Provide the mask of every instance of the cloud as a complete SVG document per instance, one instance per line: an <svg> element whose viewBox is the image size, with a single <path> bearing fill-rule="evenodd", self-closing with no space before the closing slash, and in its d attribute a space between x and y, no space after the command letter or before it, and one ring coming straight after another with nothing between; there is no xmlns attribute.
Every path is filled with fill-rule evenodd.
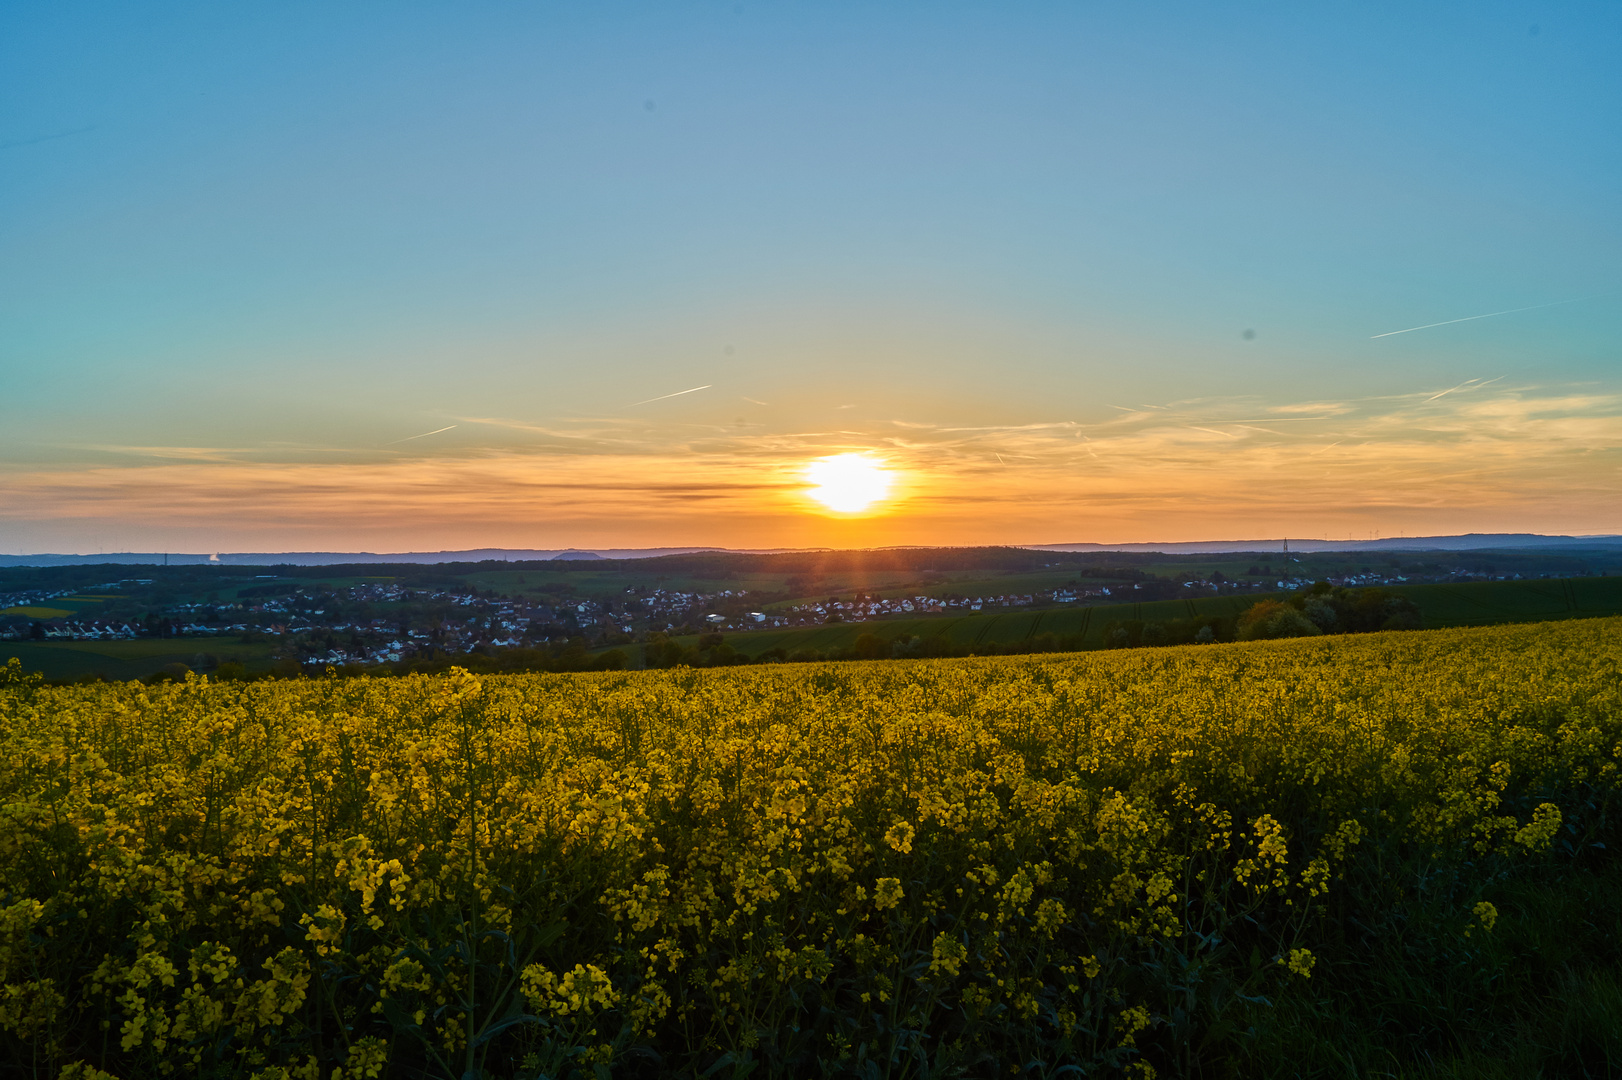
<svg viewBox="0 0 1622 1080"><path fill-rule="evenodd" d="M1315 401L1271 406L1266 411L1284 414L1306 414L1333 416L1355 411L1354 403L1347 402L1332 402Z"/></svg>
<svg viewBox="0 0 1622 1080"><path fill-rule="evenodd" d="M460 425L454 424L449 425L415 435L396 440L390 445L413 441L452 430Z"/></svg>
<svg viewBox="0 0 1622 1080"><path fill-rule="evenodd" d="M224 529L231 536L299 538L327 549L383 544L396 550L429 544L714 543L732 546L1161 539L1254 535L1480 530L1622 531L1622 397L1592 388L1472 382L1455 387L1345 402L1270 404L1247 398L1193 401L1098 419L970 426L892 419L864 428L737 432L718 426L586 417L539 422L489 417L457 417L466 445L438 447L426 439L380 453L303 447L102 447L112 461L0 468L0 518L14 534L73 537L89 523L131 523L143 529ZM872 452L900 471L899 498L885 517L831 523L807 515L799 468L809 458L851 450Z"/></svg>

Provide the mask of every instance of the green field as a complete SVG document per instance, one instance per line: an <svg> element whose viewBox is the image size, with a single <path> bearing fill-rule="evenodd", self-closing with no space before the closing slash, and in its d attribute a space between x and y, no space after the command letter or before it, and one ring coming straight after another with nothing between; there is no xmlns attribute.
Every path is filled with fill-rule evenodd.
<svg viewBox="0 0 1622 1080"><path fill-rule="evenodd" d="M48 679L65 680L91 675L117 680L147 677L176 662L200 669L206 666L199 656L210 656L220 663L235 661L243 664L250 672L268 669L271 665L271 645L267 643L243 644L230 640L152 638L120 641L0 642L0 666L13 656L19 658L27 670L39 672Z"/></svg>
<svg viewBox="0 0 1622 1080"><path fill-rule="evenodd" d="M1392 591L1408 596L1420 609L1427 627L1466 626L1606 615L1622 612L1622 577L1602 577L1457 584L1428 584L1396 587Z"/></svg>
<svg viewBox="0 0 1622 1080"><path fill-rule="evenodd" d="M1134 619L1153 621L1206 617L1235 617L1255 602L1255 597L1226 596L1098 606L1066 606L958 616L938 616L825 625L790 629L727 634L727 642L740 653L751 656L779 647L791 653L803 649L829 650L850 647L861 634L872 633L891 639L904 637L943 638L957 645L1011 645L1048 633L1062 638L1080 635L1088 647L1100 644L1105 626L1112 621Z"/></svg>
<svg viewBox="0 0 1622 1080"><path fill-rule="evenodd" d="M1070 606L957 616L936 616L726 634L727 644L751 658L771 649L828 651L850 647L861 634L872 633L891 640L904 637L943 638L958 645L1012 645L1049 633L1061 638L1080 636L1086 648L1101 646L1106 625L1116 621L1139 620L1146 622L1213 617L1233 618L1263 597L1255 595L1231 596L1091 606ZM1392 586L1389 591L1410 598L1420 609L1424 625L1429 628L1540 621L1622 614L1622 578L1594 578ZM679 639L685 644L697 641L696 637Z"/></svg>
<svg viewBox="0 0 1622 1080"><path fill-rule="evenodd" d="M727 643L744 656L755 657L770 649L832 651L851 647L859 636L869 632L891 640L908 637L943 638L957 645L1010 647L1049 633L1060 639L1079 637L1086 648L1100 647L1108 624L1128 620L1148 622L1196 618L1233 618L1259 599L1255 594L1092 606L1070 605L977 614L894 619L753 632L732 630L725 633ZM1622 577L1396 586L1389 591L1410 597L1420 609L1425 627L1471 626L1622 614ZM178 662L200 670L208 666L198 658L205 653L220 662L239 661L251 672L270 668L270 643L241 644L232 639L170 639L122 641L0 642L0 663L15 655L28 668L58 681L96 674L113 680L146 677ZM564 576L527 572L479 574L470 578L479 588L513 592L539 588ZM588 594L611 579L624 582L624 572L605 572L599 581L589 572L570 572L567 576ZM745 577L724 583L702 578L703 588L770 588L773 582ZM1033 591L1037 575L1008 575L999 591ZM654 587L695 590L702 579L670 579ZM864 575L876 592L885 577L902 577L902 572L880 572ZM70 597L51 601L89 606L93 597ZM331 583L353 584L387 579L333 578ZM973 577L984 584L993 581L980 572ZM831 593L853 591L848 582ZM697 638L677 639L689 645Z"/></svg>
<svg viewBox="0 0 1622 1080"><path fill-rule="evenodd" d="M396 582L396 577L384 575L360 576L351 575L327 577L294 577L288 576L266 577L234 582L230 586L217 590L219 597L232 600L239 599L244 591L249 592L249 601L254 599L253 590L268 587L290 587L288 591L311 587L342 589L360 585L390 584ZM281 593L259 594L259 599L276 599Z"/></svg>
<svg viewBox="0 0 1622 1080"><path fill-rule="evenodd" d="M1011 584L988 584L985 571L940 572L940 581L928 586L919 585L918 570L848 569L813 575L746 572L704 575L688 572L662 573L656 565L643 570L622 565L601 570L567 569L481 572L464 575L463 580L477 588L515 596L543 598L563 587L572 595L587 597L610 597L635 588L713 594L723 590L745 590L750 593L783 593L795 577L806 581L806 595L790 602L831 595L849 595L859 590L883 596L981 591L988 592L1030 591L1031 585L1019 588ZM1049 588L1074 578L1074 572L1054 573ZM970 588L971 581L984 588Z"/></svg>
<svg viewBox="0 0 1622 1080"><path fill-rule="evenodd" d="M14 615L37 619L47 619L65 617L93 617L100 613L94 607L116 597L101 595L74 595L51 598L47 603L32 605L21 605L0 609L0 615Z"/></svg>

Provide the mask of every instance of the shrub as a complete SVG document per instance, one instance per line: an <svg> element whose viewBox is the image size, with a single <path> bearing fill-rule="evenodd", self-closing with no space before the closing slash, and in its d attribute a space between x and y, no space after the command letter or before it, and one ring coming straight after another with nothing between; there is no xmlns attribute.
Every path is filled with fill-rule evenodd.
<svg viewBox="0 0 1622 1080"><path fill-rule="evenodd" d="M1254 605L1239 617L1236 632L1237 639L1243 641L1312 636L1322 634L1323 630L1309 618L1290 604L1275 600L1263 600Z"/></svg>

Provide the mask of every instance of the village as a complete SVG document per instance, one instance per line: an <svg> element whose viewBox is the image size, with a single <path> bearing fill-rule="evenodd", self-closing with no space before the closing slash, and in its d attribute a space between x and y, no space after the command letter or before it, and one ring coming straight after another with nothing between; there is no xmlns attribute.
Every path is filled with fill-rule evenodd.
<svg viewBox="0 0 1622 1080"><path fill-rule="evenodd" d="M1308 576L1264 574L1269 567L1253 566L1243 580L1216 573L1177 581L1151 576L1135 581L1072 583L1034 591L958 593L940 588L896 596L863 591L810 599L730 587L711 590L636 586L590 595L562 591L512 595L458 583L430 589L382 579L339 586L292 580L276 573L253 575L232 588L178 595L152 578L130 578L71 589L28 588L0 593L0 642L84 642L179 638L271 646L277 656L305 665L376 666L447 655L552 647L573 641L592 648L632 645L654 634L739 633L820 625L1009 611L1060 605L1095 605L1293 589L1312 583ZM1352 587L1441 580L1516 579L1520 574L1491 575L1465 567L1438 567L1430 574L1365 571L1331 576L1331 584Z"/></svg>

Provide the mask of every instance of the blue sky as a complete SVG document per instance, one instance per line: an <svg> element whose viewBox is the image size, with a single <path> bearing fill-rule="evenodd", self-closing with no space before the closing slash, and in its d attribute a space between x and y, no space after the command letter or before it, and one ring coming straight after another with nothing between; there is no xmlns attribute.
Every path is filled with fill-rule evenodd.
<svg viewBox="0 0 1622 1080"><path fill-rule="evenodd" d="M1045 542L1477 530L1622 531L1622 379L1622 8L1604 3L1432 5L742 4L594 5L8 5L0 17L0 541L5 550L707 543ZM861 522L807 516L794 479L809 457L853 449L877 454L910 479L910 497ZM1390 330L1536 304L1536 309L1379 339ZM631 403L703 384L708 389L648 406Z"/></svg>

